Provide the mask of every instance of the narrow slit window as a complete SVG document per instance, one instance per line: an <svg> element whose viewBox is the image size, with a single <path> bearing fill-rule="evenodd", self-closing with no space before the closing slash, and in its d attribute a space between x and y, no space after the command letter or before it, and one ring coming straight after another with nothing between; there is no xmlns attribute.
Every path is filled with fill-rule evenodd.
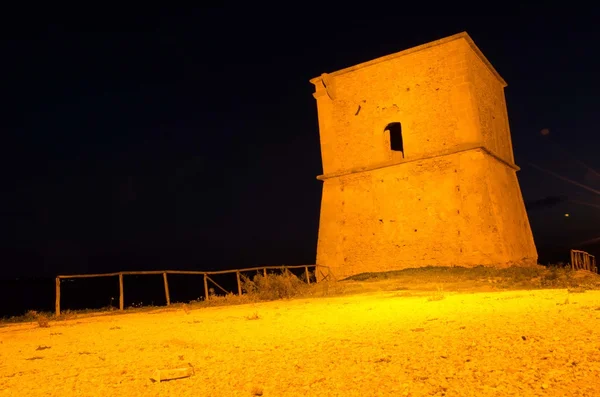
<svg viewBox="0 0 600 397"><path fill-rule="evenodd" d="M394 122L386 125L385 131L389 133L390 150L394 152L401 152L404 158L404 152L401 122Z"/></svg>

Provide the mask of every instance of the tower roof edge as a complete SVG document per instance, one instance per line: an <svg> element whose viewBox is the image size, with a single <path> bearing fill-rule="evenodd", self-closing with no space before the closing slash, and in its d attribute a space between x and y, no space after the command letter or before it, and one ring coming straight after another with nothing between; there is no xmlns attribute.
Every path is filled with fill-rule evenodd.
<svg viewBox="0 0 600 397"><path fill-rule="evenodd" d="M456 34L440 39L385 56L342 69L328 74L329 77L334 77L379 63L420 51L433 47L445 44L457 40L464 39L475 53L497 78L504 87L508 86L506 82L497 71L474 42L467 32L461 32ZM313 85L317 85L323 78L323 74L310 80Z"/></svg>

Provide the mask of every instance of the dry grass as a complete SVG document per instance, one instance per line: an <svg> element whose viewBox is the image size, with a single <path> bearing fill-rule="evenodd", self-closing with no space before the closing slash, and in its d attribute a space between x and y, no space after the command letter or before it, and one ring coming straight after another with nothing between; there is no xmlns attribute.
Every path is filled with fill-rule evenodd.
<svg viewBox="0 0 600 397"><path fill-rule="evenodd" d="M208 299L201 299L185 303L175 303L168 307L159 308L152 306L129 308L123 312L115 311L113 307L75 311L65 310L58 319L51 313L40 313L31 310L24 315L0 320L0 325L19 322L37 322L40 327L49 327L50 320L57 321L93 316L136 312L141 311L165 311L180 310L189 315L192 310L209 307L237 305L276 300L312 297L328 297L370 293L385 291L394 292L396 297L427 296L427 301L437 301L445 299L449 293L464 292L485 292L509 290L566 289L571 293L582 293L588 290L600 289L600 276L586 271L574 271L560 264L552 266L493 268L481 266L473 268L455 267L427 267L377 273L362 273L340 281L325 280L318 283L307 284L305 273L298 277L289 272L278 274L266 274L258 273L252 277L241 275L243 295L232 294L218 295L212 288ZM309 276L314 279L314 272Z"/></svg>
<svg viewBox="0 0 600 397"><path fill-rule="evenodd" d="M600 289L600 279L597 274L585 271L573 271L568 267L561 264L548 266L496 268L480 266L472 268L456 267L427 267L377 273L364 273L350 277L344 281L376 283L383 287L397 290L401 289L410 290L432 290L441 285L448 291L458 291L486 289L495 290L563 289L570 288Z"/></svg>
<svg viewBox="0 0 600 397"><path fill-rule="evenodd" d="M50 327L49 320L50 322L50 314L40 313L34 310L29 310L26 314L20 317L22 320L22 322L37 322L38 326L41 328L46 328ZM12 321L15 322L21 322L21 321Z"/></svg>
<svg viewBox="0 0 600 397"><path fill-rule="evenodd" d="M268 274L265 276L257 273L252 279L246 276L242 275L242 291L258 300L268 301L267 300L287 299L306 294L308 290L308 285L297 277L289 272L281 274Z"/></svg>
<svg viewBox="0 0 600 397"><path fill-rule="evenodd" d="M439 301L445 299L445 296L443 292L443 288L442 286L438 286L437 291L426 299L429 301Z"/></svg>
<svg viewBox="0 0 600 397"><path fill-rule="evenodd" d="M252 315L246 316L246 319L249 320L256 320L260 319L260 317L258 313L256 312L255 311Z"/></svg>
<svg viewBox="0 0 600 397"><path fill-rule="evenodd" d="M49 319L47 316L43 315L39 315L37 318L37 320L39 327L43 328L47 328L50 327L49 323Z"/></svg>

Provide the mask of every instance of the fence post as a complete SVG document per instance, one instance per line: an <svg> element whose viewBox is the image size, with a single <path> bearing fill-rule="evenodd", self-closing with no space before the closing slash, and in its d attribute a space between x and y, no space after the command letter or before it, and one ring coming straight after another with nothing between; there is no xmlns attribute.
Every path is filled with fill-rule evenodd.
<svg viewBox="0 0 600 397"><path fill-rule="evenodd" d="M241 282L240 277L240 272L238 271L236 271L237 284L238 288L238 295L241 296L242 294Z"/></svg>
<svg viewBox="0 0 600 397"><path fill-rule="evenodd" d="M208 274L204 273L204 282L205 300L207 301L209 300L208 287L207 279L207 275Z"/></svg>
<svg viewBox="0 0 600 397"><path fill-rule="evenodd" d="M586 270L591 271L591 264L590 257L589 253L586 253Z"/></svg>
<svg viewBox="0 0 600 397"><path fill-rule="evenodd" d="M267 268L266 267L262 270L264 270L264 276L266 279L267 275Z"/></svg>
<svg viewBox="0 0 600 397"><path fill-rule="evenodd" d="M59 277L56 277L55 286L56 284L56 296L55 305L56 317L59 317L60 315L60 284L61 282Z"/></svg>
<svg viewBox="0 0 600 397"><path fill-rule="evenodd" d="M307 284L311 285L310 284L310 276L308 268L308 266L305 266L305 273L307 280Z"/></svg>
<svg viewBox="0 0 600 397"><path fill-rule="evenodd" d="M119 300L119 307L122 312L124 309L124 293L123 278L123 274L121 273L119 273L119 289L120 293Z"/></svg>
<svg viewBox="0 0 600 397"><path fill-rule="evenodd" d="M165 291L166 299L166 303L168 307L170 304L170 296L168 282L167 277L167 273L165 272L163 272L163 278Z"/></svg>

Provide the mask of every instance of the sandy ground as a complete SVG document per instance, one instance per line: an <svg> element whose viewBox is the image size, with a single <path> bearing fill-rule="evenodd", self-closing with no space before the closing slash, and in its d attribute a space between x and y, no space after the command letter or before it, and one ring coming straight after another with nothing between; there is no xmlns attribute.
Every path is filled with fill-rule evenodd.
<svg viewBox="0 0 600 397"><path fill-rule="evenodd" d="M0 327L0 396L417 396L600 396L600 291L572 294L565 290L546 290L459 294L445 294L444 299L431 301L427 296L410 296L406 293L392 292L198 309L188 312L177 310L92 317L52 323L50 328L41 328L32 323ZM184 368L192 365L195 372L192 377L164 382L153 382L150 378L156 369Z"/></svg>

